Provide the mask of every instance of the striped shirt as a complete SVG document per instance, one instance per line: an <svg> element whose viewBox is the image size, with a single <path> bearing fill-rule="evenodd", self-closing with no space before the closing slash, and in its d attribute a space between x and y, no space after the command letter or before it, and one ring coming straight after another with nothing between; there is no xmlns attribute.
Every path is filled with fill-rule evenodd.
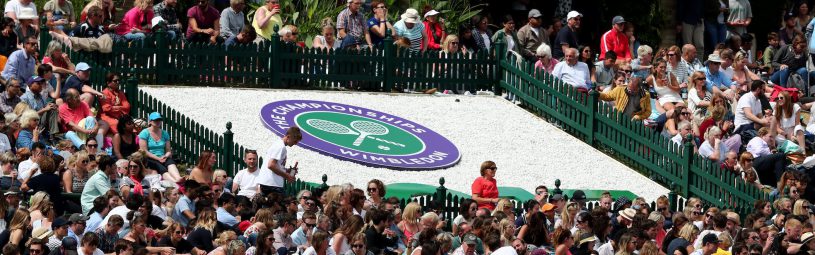
<svg viewBox="0 0 815 255"><path fill-rule="evenodd" d="M678 83L685 83L687 82L690 75L690 73L688 73L689 69L686 63L682 61L678 61L677 67L675 68L669 63L667 63L667 71L673 74L677 79Z"/></svg>
<svg viewBox="0 0 815 255"><path fill-rule="evenodd" d="M363 39L364 33L366 30L366 21L364 17L360 11L357 11L356 14L352 13L349 8L345 8L337 17L337 29L345 29L346 36L351 36L355 38L359 38Z"/></svg>
<svg viewBox="0 0 815 255"><path fill-rule="evenodd" d="M412 29L408 29L403 19L396 22L393 26L397 36L406 38L411 41L410 47L411 51L417 51L421 50L421 44L423 40L423 36L422 32L424 31L424 27L423 23L419 22L415 23Z"/></svg>

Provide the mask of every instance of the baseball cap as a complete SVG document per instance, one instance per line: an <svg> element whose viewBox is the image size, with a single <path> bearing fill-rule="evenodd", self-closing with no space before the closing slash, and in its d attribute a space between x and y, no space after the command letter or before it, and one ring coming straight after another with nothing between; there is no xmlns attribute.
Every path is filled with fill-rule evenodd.
<svg viewBox="0 0 815 255"><path fill-rule="evenodd" d="M542 16L541 12L540 11L536 9L531 9L528 14L528 18L537 18Z"/></svg>
<svg viewBox="0 0 815 255"><path fill-rule="evenodd" d="M90 218L79 213L75 213L70 216L69 221L71 223L76 223L81 221L83 222L88 220Z"/></svg>
<svg viewBox="0 0 815 255"><path fill-rule="evenodd" d="M26 83L29 87L31 84L44 81L45 80L41 77L37 76L31 76L26 82Z"/></svg>
<svg viewBox="0 0 815 255"><path fill-rule="evenodd" d="M161 115L157 112L151 112L148 117L149 121L161 120L163 119Z"/></svg>
<svg viewBox="0 0 815 255"><path fill-rule="evenodd" d="M477 236L471 233L468 233L464 235L462 239L463 239L463 243L467 243L468 244L473 245L477 244Z"/></svg>
<svg viewBox="0 0 815 255"><path fill-rule="evenodd" d="M718 237L714 234L711 233L704 236L702 240L702 244L705 245L712 243L716 243L718 244L720 242Z"/></svg>
<svg viewBox="0 0 815 255"><path fill-rule="evenodd" d="M567 20L578 17L581 17L584 16L580 13L576 11L570 11L567 15Z"/></svg>
<svg viewBox="0 0 815 255"><path fill-rule="evenodd" d="M615 16L612 20L612 24L617 24L624 23L626 22L622 16Z"/></svg>
<svg viewBox="0 0 815 255"><path fill-rule="evenodd" d="M584 191L580 190L575 190L572 196L572 200L575 201L582 201L586 199L586 195L585 195Z"/></svg>
<svg viewBox="0 0 815 255"><path fill-rule="evenodd" d="M53 230L55 230L61 227L69 224L69 222L65 219L63 217L59 217L55 219L51 226Z"/></svg>
<svg viewBox="0 0 815 255"><path fill-rule="evenodd" d="M78 71L86 71L91 69L91 68L88 64L84 62L81 62L77 64L75 68L77 72Z"/></svg>
<svg viewBox="0 0 815 255"><path fill-rule="evenodd" d="M550 201L558 201L563 199L563 198L562 194L554 194L550 199Z"/></svg>
<svg viewBox="0 0 815 255"><path fill-rule="evenodd" d="M541 212L546 212L551 211L557 208L557 206L551 203L545 203L541 208Z"/></svg>

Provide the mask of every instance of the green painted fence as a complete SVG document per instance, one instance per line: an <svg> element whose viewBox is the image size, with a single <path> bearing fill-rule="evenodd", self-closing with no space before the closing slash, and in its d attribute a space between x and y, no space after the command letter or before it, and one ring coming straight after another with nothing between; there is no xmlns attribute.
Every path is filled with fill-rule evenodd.
<svg viewBox="0 0 815 255"><path fill-rule="evenodd" d="M515 97L525 107L559 125L566 131L608 154L661 184L674 190L683 197L699 197L709 205L724 208L731 208L743 214L752 210L753 202L760 198L766 198L767 194L743 182L739 174L721 169L718 165L693 153L691 143L679 147L669 139L644 126L640 121L634 121L615 110L608 104L599 100L597 92L581 93L568 84L541 70L536 70L531 63L517 65L514 56L500 62L501 77L500 86ZM603 178L614 178L612 175Z"/></svg>
<svg viewBox="0 0 815 255"><path fill-rule="evenodd" d="M428 51L419 53L397 49L390 38L386 38L383 49L344 50L306 49L284 43L276 38L256 44L226 46L203 43L191 43L180 40L168 40L165 32L158 32L144 40L128 42L120 41L114 42L113 52L106 54L95 52L75 52L65 49L73 60L91 61L100 65L109 67L112 72L132 74L143 83L169 85L222 85L248 87L313 89L357 89L373 91L421 91L432 88L460 91L491 90L495 80L497 62L490 52L482 51L475 54L447 54L437 51ZM49 34L41 33L42 53L51 39Z"/></svg>

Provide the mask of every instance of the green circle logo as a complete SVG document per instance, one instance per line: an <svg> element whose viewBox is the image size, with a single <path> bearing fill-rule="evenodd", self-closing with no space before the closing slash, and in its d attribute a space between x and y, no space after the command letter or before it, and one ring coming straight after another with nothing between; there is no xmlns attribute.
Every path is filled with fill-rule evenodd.
<svg viewBox="0 0 815 255"><path fill-rule="evenodd" d="M412 155L424 151L426 145L418 137L400 128L385 122L360 116L336 112L318 111L300 113L295 119L297 125L304 131L318 139L346 148L373 154L397 156Z"/></svg>

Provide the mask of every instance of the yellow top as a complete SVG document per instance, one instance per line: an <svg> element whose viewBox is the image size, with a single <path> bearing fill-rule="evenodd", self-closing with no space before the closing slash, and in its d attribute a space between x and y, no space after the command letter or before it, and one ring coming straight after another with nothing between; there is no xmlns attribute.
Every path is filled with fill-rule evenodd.
<svg viewBox="0 0 815 255"><path fill-rule="evenodd" d="M270 12L270 11L265 4L257 10L252 22L252 26L255 30L258 36L270 40L275 33L273 28L276 26L280 29L282 29L283 25L282 19L279 13L272 16L266 24L265 28L260 28L258 21L259 16L257 14L261 9L266 12Z"/></svg>

